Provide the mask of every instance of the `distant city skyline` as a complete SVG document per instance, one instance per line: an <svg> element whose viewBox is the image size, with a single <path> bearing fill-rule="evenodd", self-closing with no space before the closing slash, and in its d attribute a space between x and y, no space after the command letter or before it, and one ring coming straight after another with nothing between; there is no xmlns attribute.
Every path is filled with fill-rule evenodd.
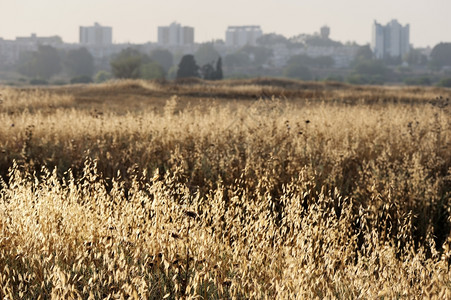
<svg viewBox="0 0 451 300"><path fill-rule="evenodd" d="M30 36L33 32L39 36L48 36L59 35L66 43L79 43L79 26L91 26L96 22L104 26L113 27L113 43L136 43L157 42L157 27L166 26L174 21L195 28L195 42L200 43L218 39L225 40L227 26L259 25L264 33L277 33L289 37L304 33L311 34L318 32L321 26L326 25L330 27L330 38L341 42L354 41L360 44L369 44L371 40L372 25L374 21L385 24L396 18L401 24L410 24L410 43L417 47L433 46L441 42L451 42L451 19L448 15L451 10L451 1L447 0L400 0L394 1L384 0L374 1L348 0L339 1L333 0L250 0L246 1L230 0L226 2L199 0L188 1L184 0L149 1L143 0L98 0L94 1L80 0L59 1L55 0L16 0L12 1L0 1L0 10L2 14L0 21L0 38L11 39L21 36Z"/></svg>

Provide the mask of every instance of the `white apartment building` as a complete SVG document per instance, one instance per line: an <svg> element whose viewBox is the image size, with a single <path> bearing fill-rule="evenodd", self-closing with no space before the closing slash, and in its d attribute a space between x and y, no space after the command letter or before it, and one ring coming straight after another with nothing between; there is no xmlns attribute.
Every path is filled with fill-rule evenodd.
<svg viewBox="0 0 451 300"><path fill-rule="evenodd" d="M90 46L104 46L112 44L112 27L102 26L95 22L94 26L84 27L80 25L80 32L79 40L80 44Z"/></svg>
<svg viewBox="0 0 451 300"><path fill-rule="evenodd" d="M258 38L263 35L262 31L260 26L229 26L226 32L226 38L225 42L227 46L234 47L241 47L247 45L255 45Z"/></svg>
<svg viewBox="0 0 451 300"><path fill-rule="evenodd" d="M397 20L393 20L387 24L388 25L383 26L375 21L374 22L372 30L372 35L371 48L376 58L381 59L385 57L400 57L409 52L410 50L409 36L410 34L410 28L409 24L402 26Z"/></svg>
<svg viewBox="0 0 451 300"><path fill-rule="evenodd" d="M178 46L189 45L194 44L194 28L187 26L182 26L178 23L174 22L167 26L158 26L158 44L165 46Z"/></svg>
<svg viewBox="0 0 451 300"><path fill-rule="evenodd" d="M56 48L60 48L64 46L62 39L58 36L40 37L33 33L27 37L18 37L14 40L5 40L2 38L0 38L0 66L9 66L15 64L19 59L22 53L26 52L30 52L37 51L39 45L48 45Z"/></svg>

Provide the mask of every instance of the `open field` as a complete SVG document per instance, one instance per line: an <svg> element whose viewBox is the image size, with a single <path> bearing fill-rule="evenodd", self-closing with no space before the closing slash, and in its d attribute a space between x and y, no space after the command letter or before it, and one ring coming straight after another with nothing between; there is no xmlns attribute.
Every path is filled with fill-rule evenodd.
<svg viewBox="0 0 451 300"><path fill-rule="evenodd" d="M298 299L451 298L451 120L450 89L403 87L360 87L334 83L311 83L283 80L256 79L238 81L206 82L195 80L180 82L119 81L97 85L32 88L0 88L0 223L0 298L107 298L177 299L182 298L221 299Z"/></svg>

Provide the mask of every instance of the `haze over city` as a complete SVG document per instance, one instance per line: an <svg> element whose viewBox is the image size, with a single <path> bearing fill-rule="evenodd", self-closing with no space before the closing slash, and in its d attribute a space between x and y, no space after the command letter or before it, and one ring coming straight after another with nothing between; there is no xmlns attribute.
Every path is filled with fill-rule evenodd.
<svg viewBox="0 0 451 300"><path fill-rule="evenodd" d="M371 26L374 20L384 23L397 18L402 24L410 24L411 30L410 43L417 47L433 46L438 43L450 41L451 18L448 17L451 10L451 1L447 0L400 0L394 1L388 0L370 1L348 0L341 1L329 0L304 1L294 0L255 0L245 1L231 0L222 2L203 0L186 1L178 0L155 1L137 0L77 0L62 1L58 0L16 0L0 2L0 10L2 14L0 21L0 38L13 39L18 36L28 36L32 33L42 36L60 35L65 42L76 43L79 38L79 27L97 23L114 28L113 43L136 43L157 42L157 27L176 21L195 28L195 41L199 43L223 38L228 25L260 25L264 33L275 32L289 37L302 33L316 33L321 26L328 25L331 29L331 38L343 42L354 41L360 44L368 44L371 38Z"/></svg>

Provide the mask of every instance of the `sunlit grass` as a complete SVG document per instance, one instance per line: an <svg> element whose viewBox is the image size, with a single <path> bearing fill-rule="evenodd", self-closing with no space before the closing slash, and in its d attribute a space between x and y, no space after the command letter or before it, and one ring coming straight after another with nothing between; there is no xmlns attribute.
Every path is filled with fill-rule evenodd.
<svg viewBox="0 0 451 300"><path fill-rule="evenodd" d="M446 299L451 297L450 259L451 227L451 119L448 104L449 90L431 89L333 86L321 83L279 82L272 86L259 80L216 83L197 82L180 84L137 81L112 82L100 85L40 90L0 88L0 147L1 184L0 192L0 296L12 298L136 298L273 299L316 298L429 298Z"/></svg>

